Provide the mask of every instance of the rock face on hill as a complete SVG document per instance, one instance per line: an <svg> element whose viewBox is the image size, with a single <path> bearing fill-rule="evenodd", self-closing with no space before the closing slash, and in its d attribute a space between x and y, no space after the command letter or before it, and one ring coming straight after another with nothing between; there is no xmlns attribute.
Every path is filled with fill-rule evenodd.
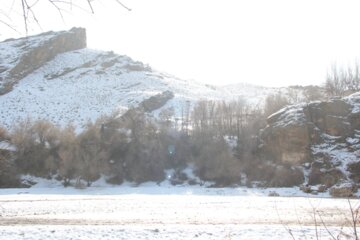
<svg viewBox="0 0 360 240"><path fill-rule="evenodd" d="M86 31L82 28L72 28L71 30L62 32L49 32L41 34L35 37L24 38L13 40L8 40L3 43L3 48L9 52L12 52L13 56L11 56L10 62L6 63L5 58L3 64L0 63L0 81L3 86L0 90L0 95L9 92L14 84L55 57L59 54L70 51L81 49L86 47ZM42 41L38 41L39 37Z"/></svg>
<svg viewBox="0 0 360 240"><path fill-rule="evenodd" d="M153 96L148 99L145 99L140 105L141 108L146 112L151 112L160 108L164 106L167 102L173 98L174 98L174 96L173 92L169 91L165 91L163 92Z"/></svg>
<svg viewBox="0 0 360 240"><path fill-rule="evenodd" d="M306 180L310 185L324 184L327 188L344 181L355 181L359 183L360 171L357 171L360 160L360 92L359 92L342 99L333 99L326 102L314 102L307 104L300 104L287 107L270 116L267 120L268 126L262 130L260 137L262 142L261 149L263 158L281 165L300 166L304 167Z"/></svg>

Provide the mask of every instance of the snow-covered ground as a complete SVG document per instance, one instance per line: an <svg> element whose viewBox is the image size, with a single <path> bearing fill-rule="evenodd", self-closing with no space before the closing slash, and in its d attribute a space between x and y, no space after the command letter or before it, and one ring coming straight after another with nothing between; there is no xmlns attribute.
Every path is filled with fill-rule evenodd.
<svg viewBox="0 0 360 240"><path fill-rule="evenodd" d="M9 240L25 239L29 240L40 239L47 239L60 240L67 239L86 240L93 239L110 240L114 239L129 240L143 240L155 239L159 240L166 239L166 240L173 239L185 240L189 239L210 240L227 240L234 239L255 240L264 239L268 240L291 239L317 239L315 228L302 226L293 226L287 230L281 225L258 225L254 224L242 225L186 225L181 225L177 224L175 225L160 226L156 225L137 226L125 225L110 225L106 226L92 225L93 226L86 225L70 226L58 225L14 226L0 226L0 239ZM325 229L318 229L318 239L331 239ZM329 230L337 232L336 228L330 227ZM339 239L347 239L345 235L341 235ZM291 231L292 236L288 231Z"/></svg>
<svg viewBox="0 0 360 240"><path fill-rule="evenodd" d="M237 188L207 188L196 186L180 186L176 187L165 184L159 186L153 183L146 183L136 187L126 184L119 186L104 186L95 183L93 187L82 189L51 187L39 185L29 189L0 189L0 239L161 239L292 239L290 232L294 235L295 239L316 239L316 232L321 235L321 239L330 239L328 231L336 235L341 232L352 233L349 227L350 212L348 200L328 198L326 194L317 196L302 194L295 188L279 189ZM279 193L280 197L269 197L268 194L273 191ZM350 200L355 207L359 200ZM341 235L340 239L345 239L345 235Z"/></svg>

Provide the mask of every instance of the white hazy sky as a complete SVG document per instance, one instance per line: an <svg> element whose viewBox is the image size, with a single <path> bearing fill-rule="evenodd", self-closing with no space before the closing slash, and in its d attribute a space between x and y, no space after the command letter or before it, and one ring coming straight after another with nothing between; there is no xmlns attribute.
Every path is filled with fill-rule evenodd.
<svg viewBox="0 0 360 240"><path fill-rule="evenodd" d="M338 0L271 0L141 0L122 0L133 11L127 11L117 4L115 0L94 0L95 15L91 15L76 7L65 6L64 21L62 21L55 9L45 0L40 0L35 10L43 31L68 29L75 25L87 28L88 47L103 50L111 50L149 64L154 68L185 79L193 79L209 84L220 85L244 82L260 85L275 86L321 84L325 80L326 73L332 63L349 64L360 56L360 1ZM7 20L6 15L11 17L11 23L21 31L23 27L19 10L21 0L0 0L0 20ZM19 36L19 34L0 24L0 39ZM41 32L34 22L30 27L29 34ZM79 4L85 8L84 0L73 0L74 4Z"/></svg>

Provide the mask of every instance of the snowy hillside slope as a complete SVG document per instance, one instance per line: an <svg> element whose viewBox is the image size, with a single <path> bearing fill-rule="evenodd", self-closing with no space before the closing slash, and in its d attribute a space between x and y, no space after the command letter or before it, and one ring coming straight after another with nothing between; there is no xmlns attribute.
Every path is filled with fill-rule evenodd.
<svg viewBox="0 0 360 240"><path fill-rule="evenodd" d="M260 86L244 83L237 83L239 84L235 84L227 85L222 87L227 93L229 95L233 96L233 98L238 99L243 99L253 106L258 107L262 107L264 103L267 96L271 94L275 94L279 93L289 98L289 88L285 87L277 88L266 87ZM303 98L301 91L295 90L298 93L299 97Z"/></svg>
<svg viewBox="0 0 360 240"><path fill-rule="evenodd" d="M165 91L173 92L174 96L163 108L173 107L176 115L180 116L188 101L192 106L200 99L224 100L228 101L242 98L254 106L261 106L268 94L276 92L276 89L259 87L249 85L220 87L211 86L193 81L179 79L175 77L155 70L141 62L137 62L126 56L118 55L111 52L105 52L83 48L64 52L60 52L43 64L39 67L35 66L33 71L17 81L10 91L0 96L0 124L10 129L16 121L27 118L36 119L47 119L61 126L71 123L80 128L90 120L92 121L104 114L110 114L117 110L125 110L132 106L136 106L145 99ZM0 43L0 76L3 84L10 80L9 74L14 68L18 67L20 59L29 54L34 47L45 46L41 53L36 52L34 60L47 53L47 49L52 49L51 44L61 44L51 40L67 32L54 33L53 32L27 38L24 44L25 39L7 41ZM59 42L65 45L66 39ZM84 38L78 41L84 43ZM82 44L72 44L78 47Z"/></svg>
<svg viewBox="0 0 360 240"><path fill-rule="evenodd" d="M0 122L8 128L16 120L23 119L28 117L48 119L61 125L69 122L81 126L89 120L94 120L102 114L109 114L114 110L135 106L145 99L167 90L175 93L175 97L166 107L173 106L179 113L186 101L194 102L200 98L215 99L224 99L224 92L210 88L195 82L181 80L152 70L141 63L133 61L128 57L86 49L59 54L57 57L21 80L12 91L0 97L1 108L0 113Z"/></svg>

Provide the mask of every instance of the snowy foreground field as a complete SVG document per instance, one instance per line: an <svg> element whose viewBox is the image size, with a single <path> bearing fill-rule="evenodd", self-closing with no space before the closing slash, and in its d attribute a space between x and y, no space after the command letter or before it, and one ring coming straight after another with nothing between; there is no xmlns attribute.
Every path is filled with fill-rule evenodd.
<svg viewBox="0 0 360 240"><path fill-rule="evenodd" d="M351 234L349 202L345 199L332 199L325 195L307 196L294 189L276 189L280 197L268 197L268 193L274 189L227 188L223 189L192 187L177 187L149 185L144 184L138 187L125 186L111 187L91 187L83 190L70 188L44 188L40 187L28 189L6 189L0 190L0 239L8 240L17 239L168 239L331 239L330 232L341 239L348 239L346 233ZM350 203L354 206L358 204L358 200L354 199Z"/></svg>

